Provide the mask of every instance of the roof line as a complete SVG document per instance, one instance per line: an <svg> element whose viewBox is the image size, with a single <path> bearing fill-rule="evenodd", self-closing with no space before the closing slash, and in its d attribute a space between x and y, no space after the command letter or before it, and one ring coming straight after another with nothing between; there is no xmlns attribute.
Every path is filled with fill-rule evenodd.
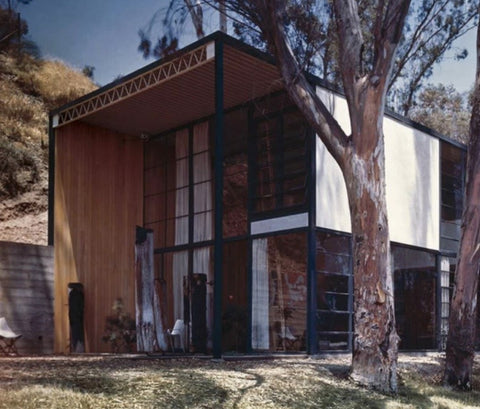
<svg viewBox="0 0 480 409"><path fill-rule="evenodd" d="M122 85L164 65L211 42L221 41L225 44L242 52L246 53L267 63L275 65L275 59L272 55L258 49L240 40L220 31L217 31L207 36L194 42L164 58L153 62L119 79L62 106L51 111L51 116L58 115L64 111L91 99L106 93ZM466 145L440 133L428 127L399 114L386 107L384 115L432 136L456 146L466 151ZM344 93L339 87L332 83L316 76L310 73L306 73L307 79L312 83L338 95L345 97Z"/></svg>

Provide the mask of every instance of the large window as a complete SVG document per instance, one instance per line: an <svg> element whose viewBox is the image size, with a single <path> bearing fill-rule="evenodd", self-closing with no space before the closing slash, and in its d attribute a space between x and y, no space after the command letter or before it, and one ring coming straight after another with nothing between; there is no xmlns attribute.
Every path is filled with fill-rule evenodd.
<svg viewBox="0 0 480 409"><path fill-rule="evenodd" d="M317 232L316 260L317 282L317 312L316 316L318 344L318 350L344 350L350 348L351 333L352 307L351 284L352 286L350 243L349 237Z"/></svg>
<svg viewBox="0 0 480 409"><path fill-rule="evenodd" d="M430 349L436 347L436 330L437 326L436 319L436 259L433 254L423 251L397 246L392 246L392 251L394 267L395 305L397 332L400 337L399 349Z"/></svg>
<svg viewBox="0 0 480 409"><path fill-rule="evenodd" d="M247 347L247 335L249 310L248 305L248 281L247 277L248 267L248 244L247 239L225 243L223 249L222 321L222 347L225 352L245 352Z"/></svg>
<svg viewBox="0 0 480 409"><path fill-rule="evenodd" d="M464 174L465 170L465 151L459 148L445 142L441 142L441 244L441 249L445 251L457 252L459 243L461 220L463 209Z"/></svg>
<svg viewBox="0 0 480 409"><path fill-rule="evenodd" d="M224 173L223 188L223 233L224 237L242 236L247 234L247 207L248 185L248 113L246 109L238 109L225 115L224 144L224 156L223 169Z"/></svg>
<svg viewBox="0 0 480 409"><path fill-rule="evenodd" d="M172 328L177 320L183 320L185 325L184 341L188 349L204 353L212 344L211 338L213 323L213 272L212 261L213 248L209 245L213 239L213 179L212 138L209 131L209 122L207 121L174 132L146 143L144 151L144 226L154 230L154 245L157 251L155 258L155 269L162 294L162 311L168 328Z"/></svg>
<svg viewBox="0 0 480 409"><path fill-rule="evenodd" d="M172 246L176 244L186 244L188 240L188 206L189 198L188 177L189 173L188 150L188 132L184 132L171 134L157 140L152 141L145 145L144 175L145 179L144 196L144 226L154 230L154 246L160 248Z"/></svg>
<svg viewBox="0 0 480 409"><path fill-rule="evenodd" d="M208 122L204 122L189 128L185 128L146 143L145 148L144 174L145 178L144 195L144 227L154 229L154 244L156 248L162 248L188 244L194 242L208 241L213 239L213 180L212 139L210 135Z"/></svg>
<svg viewBox="0 0 480 409"><path fill-rule="evenodd" d="M307 242L305 233L295 233L255 239L253 243L252 290L252 349L257 350L284 351L298 351L306 349L306 313L307 285L306 280Z"/></svg>
<svg viewBox="0 0 480 409"><path fill-rule="evenodd" d="M304 119L298 112L293 110L289 112L283 112L256 120L255 135L254 186L254 212L265 212L283 209L300 208L306 208L308 187L307 180L308 170L308 128Z"/></svg>

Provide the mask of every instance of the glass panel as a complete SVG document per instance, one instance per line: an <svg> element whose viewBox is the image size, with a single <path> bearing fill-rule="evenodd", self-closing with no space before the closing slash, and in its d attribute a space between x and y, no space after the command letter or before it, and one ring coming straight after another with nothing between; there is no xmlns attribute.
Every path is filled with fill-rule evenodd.
<svg viewBox="0 0 480 409"><path fill-rule="evenodd" d="M338 313L330 311L319 311L317 314L317 330L320 332L339 332L348 333L349 329L349 325L350 313Z"/></svg>
<svg viewBox="0 0 480 409"><path fill-rule="evenodd" d="M351 279L351 266L350 241L348 237L335 235L322 232L317 232L316 264L317 278L317 305L316 324L319 350L349 350L349 339L351 335L351 315L352 296L349 290Z"/></svg>
<svg viewBox="0 0 480 409"><path fill-rule="evenodd" d="M261 212L297 206L306 204L308 187L307 180L308 158L307 149L308 140L307 135L308 129L304 119L297 111L291 111L275 117L257 122L256 135L256 153L255 164L256 168L255 193L255 210Z"/></svg>
<svg viewBox="0 0 480 409"><path fill-rule="evenodd" d="M156 248L188 243L189 183L189 161L188 157L189 151L189 129L183 129L173 134L147 142L144 149L145 155L144 183L145 187L144 208L144 225L153 228Z"/></svg>
<svg viewBox="0 0 480 409"><path fill-rule="evenodd" d="M248 252L248 242L245 240L225 244L223 250L223 268L224 274L223 278L222 317L222 345L224 351L245 352L247 344L248 308L247 288Z"/></svg>
<svg viewBox="0 0 480 409"><path fill-rule="evenodd" d="M318 342L319 350L323 351L328 350L349 350L349 333L336 333L320 332L318 336Z"/></svg>
<svg viewBox="0 0 480 409"><path fill-rule="evenodd" d="M262 118L271 113L278 112L293 105L287 93L281 92L282 93L271 94L261 100L255 101L254 117L260 117Z"/></svg>
<svg viewBox="0 0 480 409"><path fill-rule="evenodd" d="M297 351L305 349L306 329L306 300L307 296L306 277L306 264L307 256L306 233L296 233L253 240L253 255L252 278L253 282L252 307L252 348L258 350L283 351Z"/></svg>
<svg viewBox="0 0 480 409"><path fill-rule="evenodd" d="M194 352L206 352L206 350L212 348L213 316L213 247L202 247L193 250L193 272L190 284L190 305L192 348Z"/></svg>
<svg viewBox="0 0 480 409"><path fill-rule="evenodd" d="M279 137L279 119L262 121L258 124L257 131L257 154L256 161L257 165L256 178L256 210L260 211L275 210L275 200L272 200L276 193L276 186L275 179L278 172L276 157L275 144L278 145Z"/></svg>
<svg viewBox="0 0 480 409"><path fill-rule="evenodd" d="M404 248L397 246L392 246L392 252L394 264L395 296L395 307L397 327L397 331L401 339L399 349L423 349L436 348L436 262L433 254L422 251Z"/></svg>
<svg viewBox="0 0 480 409"><path fill-rule="evenodd" d="M445 142L441 142L441 244L441 250L457 252L460 238L460 227L463 208L464 173L465 169L465 152L459 148L451 145Z"/></svg>

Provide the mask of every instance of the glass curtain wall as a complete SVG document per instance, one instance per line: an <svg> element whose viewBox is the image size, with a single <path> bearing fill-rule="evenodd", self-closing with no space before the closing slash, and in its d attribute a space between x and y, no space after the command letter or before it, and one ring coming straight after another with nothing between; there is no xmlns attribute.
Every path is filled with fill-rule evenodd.
<svg viewBox="0 0 480 409"><path fill-rule="evenodd" d="M272 351L302 351L306 349L306 322L307 282L306 278L307 264L307 244L306 233L291 233L287 234L272 236L253 240L252 271L252 344L253 350Z"/></svg>
<svg viewBox="0 0 480 409"><path fill-rule="evenodd" d="M167 328L172 328L176 320L181 319L187 324L188 341L194 350L204 350L211 345L211 330L213 326L213 288L212 247L201 243L210 244L213 239L213 177L212 140L209 129L209 122L207 121L171 133L146 143L144 169L145 182L144 199L144 226L154 230L154 244L157 253L155 266L157 276L164 288L166 302L164 315Z"/></svg>

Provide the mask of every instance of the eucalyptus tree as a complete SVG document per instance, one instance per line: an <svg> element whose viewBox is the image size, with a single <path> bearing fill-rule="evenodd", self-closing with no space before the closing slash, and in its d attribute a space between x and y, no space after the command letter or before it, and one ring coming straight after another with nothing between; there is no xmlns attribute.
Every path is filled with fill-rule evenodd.
<svg viewBox="0 0 480 409"><path fill-rule="evenodd" d="M454 386L460 389L467 390L472 389L472 370L475 353L474 347L476 328L478 286L480 266L480 25L477 34L477 57L476 78L473 99L467 156L466 175L465 205L462 217L462 232L455 279L455 288L450 311L444 379L445 384Z"/></svg>
<svg viewBox="0 0 480 409"><path fill-rule="evenodd" d="M354 288L354 338L351 376L355 381L386 391L397 391L397 371L398 337L395 327L393 288L389 246L389 232L385 188L385 150L383 132L383 119L386 95L397 48L402 36L402 31L411 0L380 0L370 7L372 18L361 20L358 1L352 0L333 0L333 14L338 42L338 67L350 114L351 133L347 134L340 126L316 93L315 89L308 81L292 49L285 23L288 19L288 8L302 6L301 1L273 0L227 1L229 8L252 22L258 28L269 49L274 55L287 92L335 159L342 171L347 188L351 219L353 250ZM365 41L364 31L372 32L372 41Z"/></svg>
<svg viewBox="0 0 480 409"><path fill-rule="evenodd" d="M392 79L401 82L404 88L410 79L409 70L420 65L411 75L414 86L407 88L408 92L393 92L395 104L408 112L405 103L410 104L421 80L431 72L431 68L452 45L453 40L466 31L478 14L470 9L474 0L337 0L327 1L305 0L225 0L226 11L233 16L237 35L265 48L274 55L288 93L315 132L319 136L342 170L347 189L351 217L354 267L354 339L351 377L356 381L386 391L397 391L397 371L398 339L395 327L393 284L389 246L389 232L385 193L385 159L383 129L383 117L389 89L393 90ZM328 79L335 81L344 92L349 109L351 132L347 134L322 102L305 76L305 70L313 71ZM156 45L161 49L173 45L167 52L178 46L178 37L174 36L171 44L165 36ZM202 5L218 7L217 0L203 0ZM149 37L144 35L142 41L146 40L144 50L150 50ZM430 45L436 57L426 58ZM408 15L411 1L414 2L414 14Z"/></svg>

